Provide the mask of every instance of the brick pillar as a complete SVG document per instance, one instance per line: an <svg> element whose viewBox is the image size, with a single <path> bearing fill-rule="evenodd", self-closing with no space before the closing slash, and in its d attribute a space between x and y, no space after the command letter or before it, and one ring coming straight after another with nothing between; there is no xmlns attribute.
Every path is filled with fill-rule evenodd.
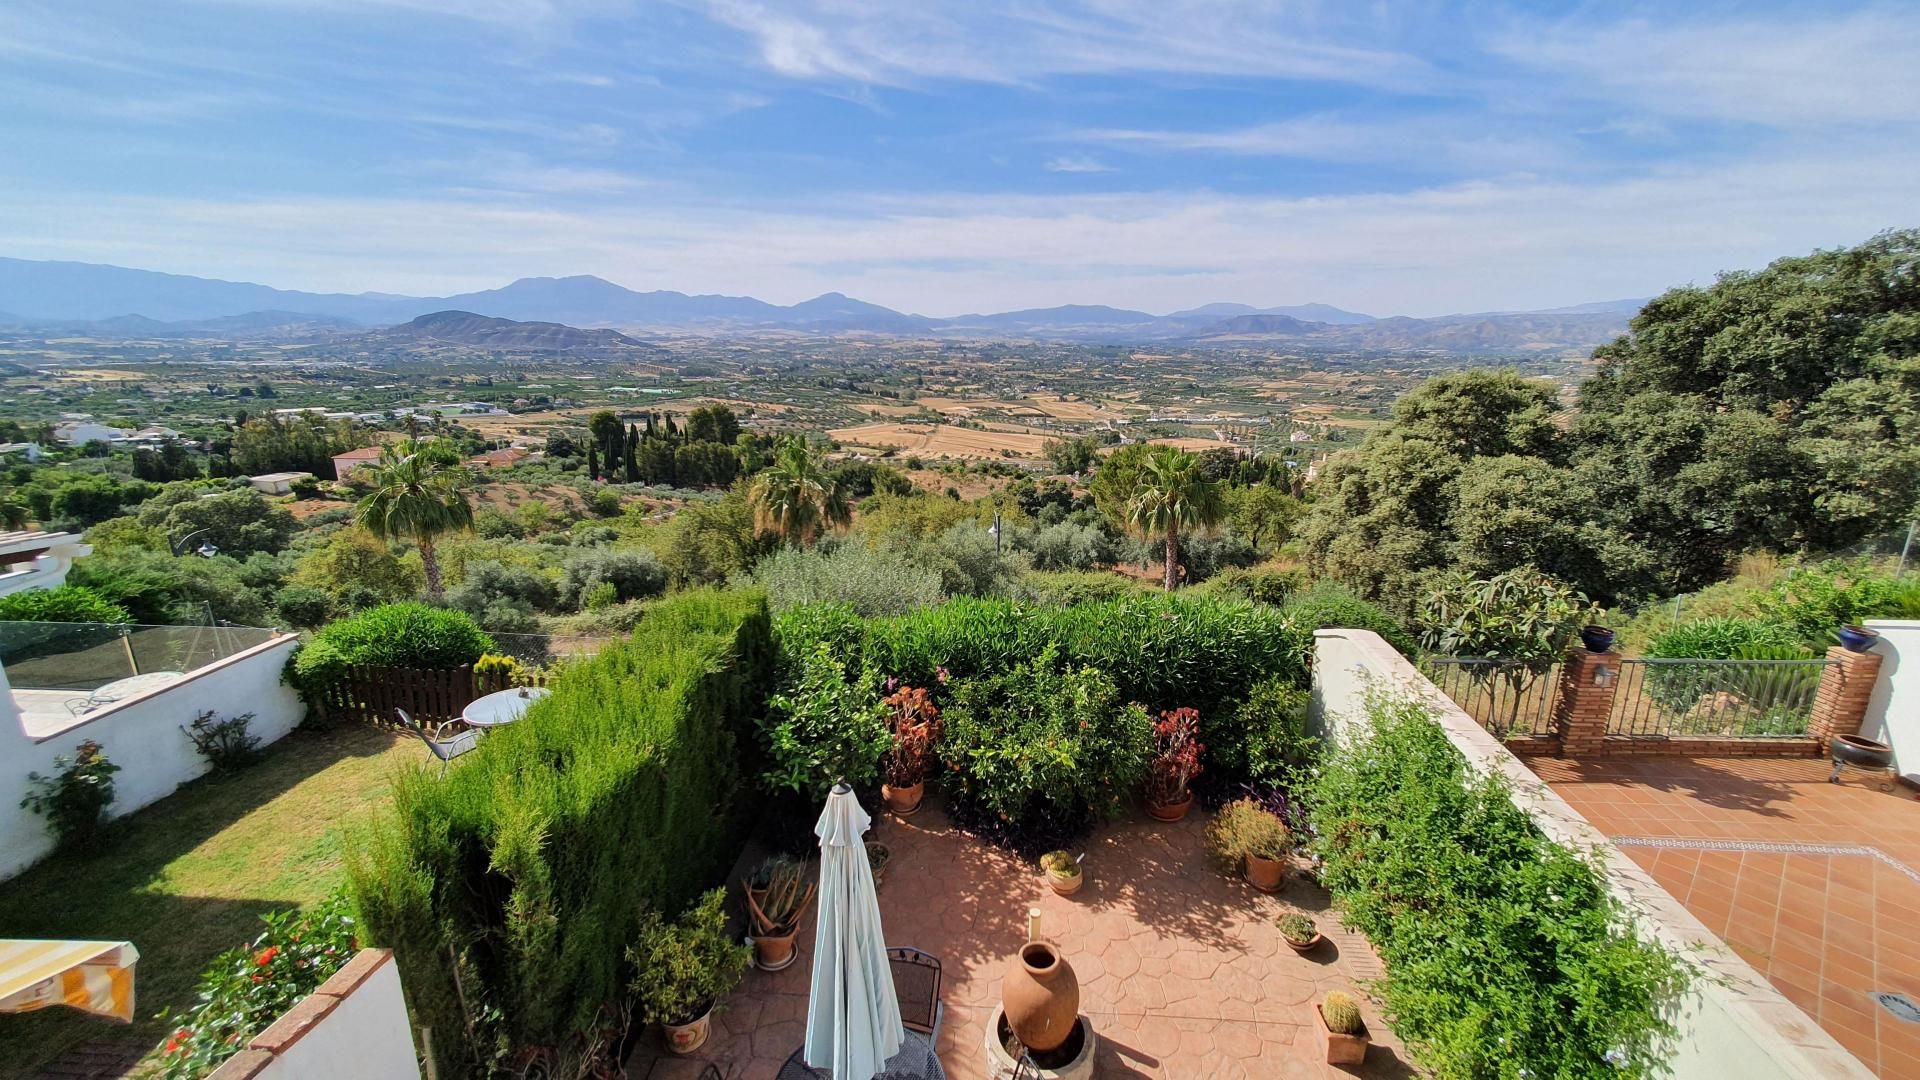
<svg viewBox="0 0 1920 1080"><path fill-rule="evenodd" d="M1853 652L1837 645L1829 648L1825 658L1835 662L1822 671L1809 721L1809 735L1816 739L1823 750L1833 735L1858 733L1883 660L1881 654Z"/></svg>
<svg viewBox="0 0 1920 1080"><path fill-rule="evenodd" d="M1592 756L1601 753L1620 675L1621 656L1615 652L1598 653L1582 648L1572 648L1563 661L1554 712L1554 727L1561 740L1560 755L1564 757Z"/></svg>

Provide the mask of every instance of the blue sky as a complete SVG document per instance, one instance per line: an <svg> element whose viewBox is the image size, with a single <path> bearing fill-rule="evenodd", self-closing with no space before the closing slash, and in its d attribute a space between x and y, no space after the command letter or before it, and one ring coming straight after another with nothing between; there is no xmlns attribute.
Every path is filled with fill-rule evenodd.
<svg viewBox="0 0 1920 1080"><path fill-rule="evenodd" d="M790 303L830 289L929 315L1066 303L1109 303L1161 312L1219 299L1264 305L1321 301L1378 314L1520 309L1632 296L1920 220L1920 5L1188 3L1183 0L1011 0L622 2L618 0L181 0L7 1L0 16L0 255L96 261L309 289L439 294L495 286L523 275L597 274L633 288L739 293Z"/></svg>

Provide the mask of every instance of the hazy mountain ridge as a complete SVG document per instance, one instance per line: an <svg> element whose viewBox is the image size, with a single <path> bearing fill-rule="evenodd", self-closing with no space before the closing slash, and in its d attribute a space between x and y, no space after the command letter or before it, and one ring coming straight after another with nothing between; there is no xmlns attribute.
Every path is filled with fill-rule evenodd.
<svg viewBox="0 0 1920 1080"><path fill-rule="evenodd" d="M584 329L547 321L519 321L456 310L446 310L421 316L403 325L364 333L358 338L371 344L438 343L517 351L567 351L589 349L654 348L616 331L605 329Z"/></svg>
<svg viewBox="0 0 1920 1080"><path fill-rule="evenodd" d="M1261 308L1235 303L1213 303L1164 315L1100 305L1073 305L937 318L905 313L832 292L786 307L745 296L694 295L668 290L637 292L593 276L523 278L497 289L438 298L306 292L94 264L0 259L0 308L17 313L14 323L95 336L325 337L361 327L390 326L449 311L571 330L580 327L656 328L722 332L770 330L915 336L1013 338L1113 343L1153 341L1238 342L1265 340L1328 348L1500 351L1590 347L1619 335L1641 301L1607 301L1539 312L1496 312L1425 319L1379 318L1319 303ZM554 330L498 332L499 348L632 347L637 341L542 347L537 341L571 340Z"/></svg>

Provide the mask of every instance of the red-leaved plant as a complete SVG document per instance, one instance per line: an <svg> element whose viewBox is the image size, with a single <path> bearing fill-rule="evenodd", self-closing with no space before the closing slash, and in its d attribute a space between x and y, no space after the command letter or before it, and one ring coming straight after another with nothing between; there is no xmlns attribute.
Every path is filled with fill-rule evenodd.
<svg viewBox="0 0 1920 1080"><path fill-rule="evenodd" d="M1184 707L1162 712L1154 724L1155 755L1149 766L1146 795L1155 804L1172 805L1184 802L1189 796L1189 784L1203 770L1199 759L1206 748L1198 741L1199 713L1195 708Z"/></svg>
<svg viewBox="0 0 1920 1080"><path fill-rule="evenodd" d="M926 690L912 687L903 687L882 700L888 711L893 743L884 760L886 782L895 787L909 787L924 782L934 758L934 747L939 738L942 726L939 710Z"/></svg>

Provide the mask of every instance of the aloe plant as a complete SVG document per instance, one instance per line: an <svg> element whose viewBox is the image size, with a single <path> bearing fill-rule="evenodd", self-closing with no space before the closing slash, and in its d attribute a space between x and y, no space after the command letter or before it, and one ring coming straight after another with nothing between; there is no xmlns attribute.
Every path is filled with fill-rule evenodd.
<svg viewBox="0 0 1920 1080"><path fill-rule="evenodd" d="M805 864L783 856L777 856L764 862L748 880L747 899L757 937L782 937L795 933L817 887Z"/></svg>

